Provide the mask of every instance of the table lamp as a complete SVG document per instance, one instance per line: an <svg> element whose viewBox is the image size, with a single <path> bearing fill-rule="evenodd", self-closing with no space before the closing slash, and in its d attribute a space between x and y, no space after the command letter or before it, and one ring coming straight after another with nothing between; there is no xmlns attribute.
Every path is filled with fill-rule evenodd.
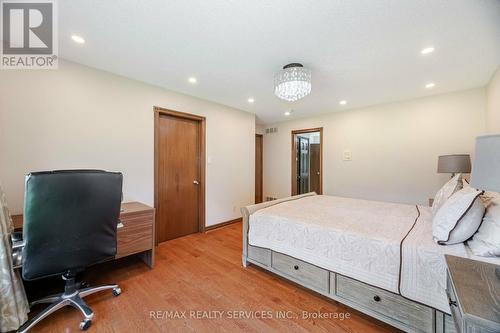
<svg viewBox="0 0 500 333"><path fill-rule="evenodd" d="M470 185L480 190L487 191L500 192L500 134L490 135L480 136L476 138L476 144L474 162L472 170ZM496 274L500 279L500 268L496 268Z"/></svg>
<svg viewBox="0 0 500 333"><path fill-rule="evenodd" d="M452 174L451 178L453 178L456 173L471 173L471 164L470 155L466 154L453 154L451 155L443 155L438 157L438 173L450 173Z"/></svg>

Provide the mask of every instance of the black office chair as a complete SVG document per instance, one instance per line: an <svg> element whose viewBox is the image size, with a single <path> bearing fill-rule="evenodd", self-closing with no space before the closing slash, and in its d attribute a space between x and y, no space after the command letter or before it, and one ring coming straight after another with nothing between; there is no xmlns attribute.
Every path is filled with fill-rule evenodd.
<svg viewBox="0 0 500 333"><path fill-rule="evenodd" d="M63 293L46 297L30 304L51 303L51 305L19 328L18 332L25 332L50 314L65 306L71 306L81 311L85 317L80 324L80 330L88 330L94 314L82 298L100 291L111 289L114 296L118 296L122 292L116 284L79 289L79 285L75 281L75 275L91 265L113 258L116 253L116 233L120 210L122 190L122 174L95 170L72 170L67 171L38 172L27 175L25 181L25 192L22 257L22 275L24 280L33 280L61 274L66 286Z"/></svg>

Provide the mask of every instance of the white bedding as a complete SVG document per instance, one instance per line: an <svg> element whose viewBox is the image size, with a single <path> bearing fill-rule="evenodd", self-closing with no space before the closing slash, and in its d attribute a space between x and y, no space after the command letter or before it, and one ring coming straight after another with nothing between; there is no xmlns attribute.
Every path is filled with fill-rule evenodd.
<svg viewBox="0 0 500 333"><path fill-rule="evenodd" d="M250 245L268 248L294 257L372 285L385 289L450 314L445 290L446 282L446 266L443 254L448 254L496 263L500 265L500 258L486 258L473 256L464 244L441 246L432 241L432 214L429 207L407 205L328 196L309 196L298 200L288 201L259 210L250 216L248 238ZM402 262L400 275L400 253L402 253Z"/></svg>
<svg viewBox="0 0 500 333"><path fill-rule="evenodd" d="M327 269L393 292L398 292L400 257L400 241L412 227L418 215L416 206L362 200L328 196L312 196L285 202L258 211L251 215L249 221L249 244L274 250L314 264Z"/></svg>
<svg viewBox="0 0 500 333"><path fill-rule="evenodd" d="M421 214L416 225L403 243L402 254L401 287L400 294L408 298L426 304L443 312L450 313L450 310L445 290L446 288L446 264L444 256L446 254L469 258L475 260L488 262L500 265L500 257L482 257L473 255L469 247L461 243L453 245L438 245L432 239L432 212L430 207L426 207L418 206Z"/></svg>
<svg viewBox="0 0 500 333"><path fill-rule="evenodd" d="M415 226L404 242L402 248L402 256L401 283L400 294L410 299L427 305L437 309L443 312L450 313L450 310L445 290L446 288L446 264L444 255L448 254L463 257L468 257L465 245L461 243L453 245L439 245L432 240L432 212L430 207L426 207L418 206L421 214Z"/></svg>

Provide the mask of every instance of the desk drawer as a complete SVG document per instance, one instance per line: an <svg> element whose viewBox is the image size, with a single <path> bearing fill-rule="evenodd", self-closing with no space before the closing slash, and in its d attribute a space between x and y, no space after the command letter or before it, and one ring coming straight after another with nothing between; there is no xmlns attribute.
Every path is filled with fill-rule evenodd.
<svg viewBox="0 0 500 333"><path fill-rule="evenodd" d="M272 251L272 267L278 271L290 277L296 281L307 287L328 293L329 276L329 272L319 267L283 254Z"/></svg>
<svg viewBox="0 0 500 333"><path fill-rule="evenodd" d="M130 215L121 218L122 226L117 229L117 251L116 258L122 257L136 253L145 251L153 248L153 222L154 218L151 212Z"/></svg>
<svg viewBox="0 0 500 333"><path fill-rule="evenodd" d="M398 295L337 274L337 296L358 304L364 307L396 320L412 328L417 332L433 332L433 311L431 308L409 301Z"/></svg>

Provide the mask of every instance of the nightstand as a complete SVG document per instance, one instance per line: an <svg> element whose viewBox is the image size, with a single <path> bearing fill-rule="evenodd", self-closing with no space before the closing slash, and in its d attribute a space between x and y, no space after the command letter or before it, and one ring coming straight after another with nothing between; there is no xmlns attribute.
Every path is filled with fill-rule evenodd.
<svg viewBox="0 0 500 333"><path fill-rule="evenodd" d="M485 332L489 333L500 332L500 280L495 273L495 268L500 266L488 263L454 256L447 255L445 256L448 268L447 273L447 285L446 290L449 300L451 313L458 333L468 333L472 332L476 333Z"/></svg>

